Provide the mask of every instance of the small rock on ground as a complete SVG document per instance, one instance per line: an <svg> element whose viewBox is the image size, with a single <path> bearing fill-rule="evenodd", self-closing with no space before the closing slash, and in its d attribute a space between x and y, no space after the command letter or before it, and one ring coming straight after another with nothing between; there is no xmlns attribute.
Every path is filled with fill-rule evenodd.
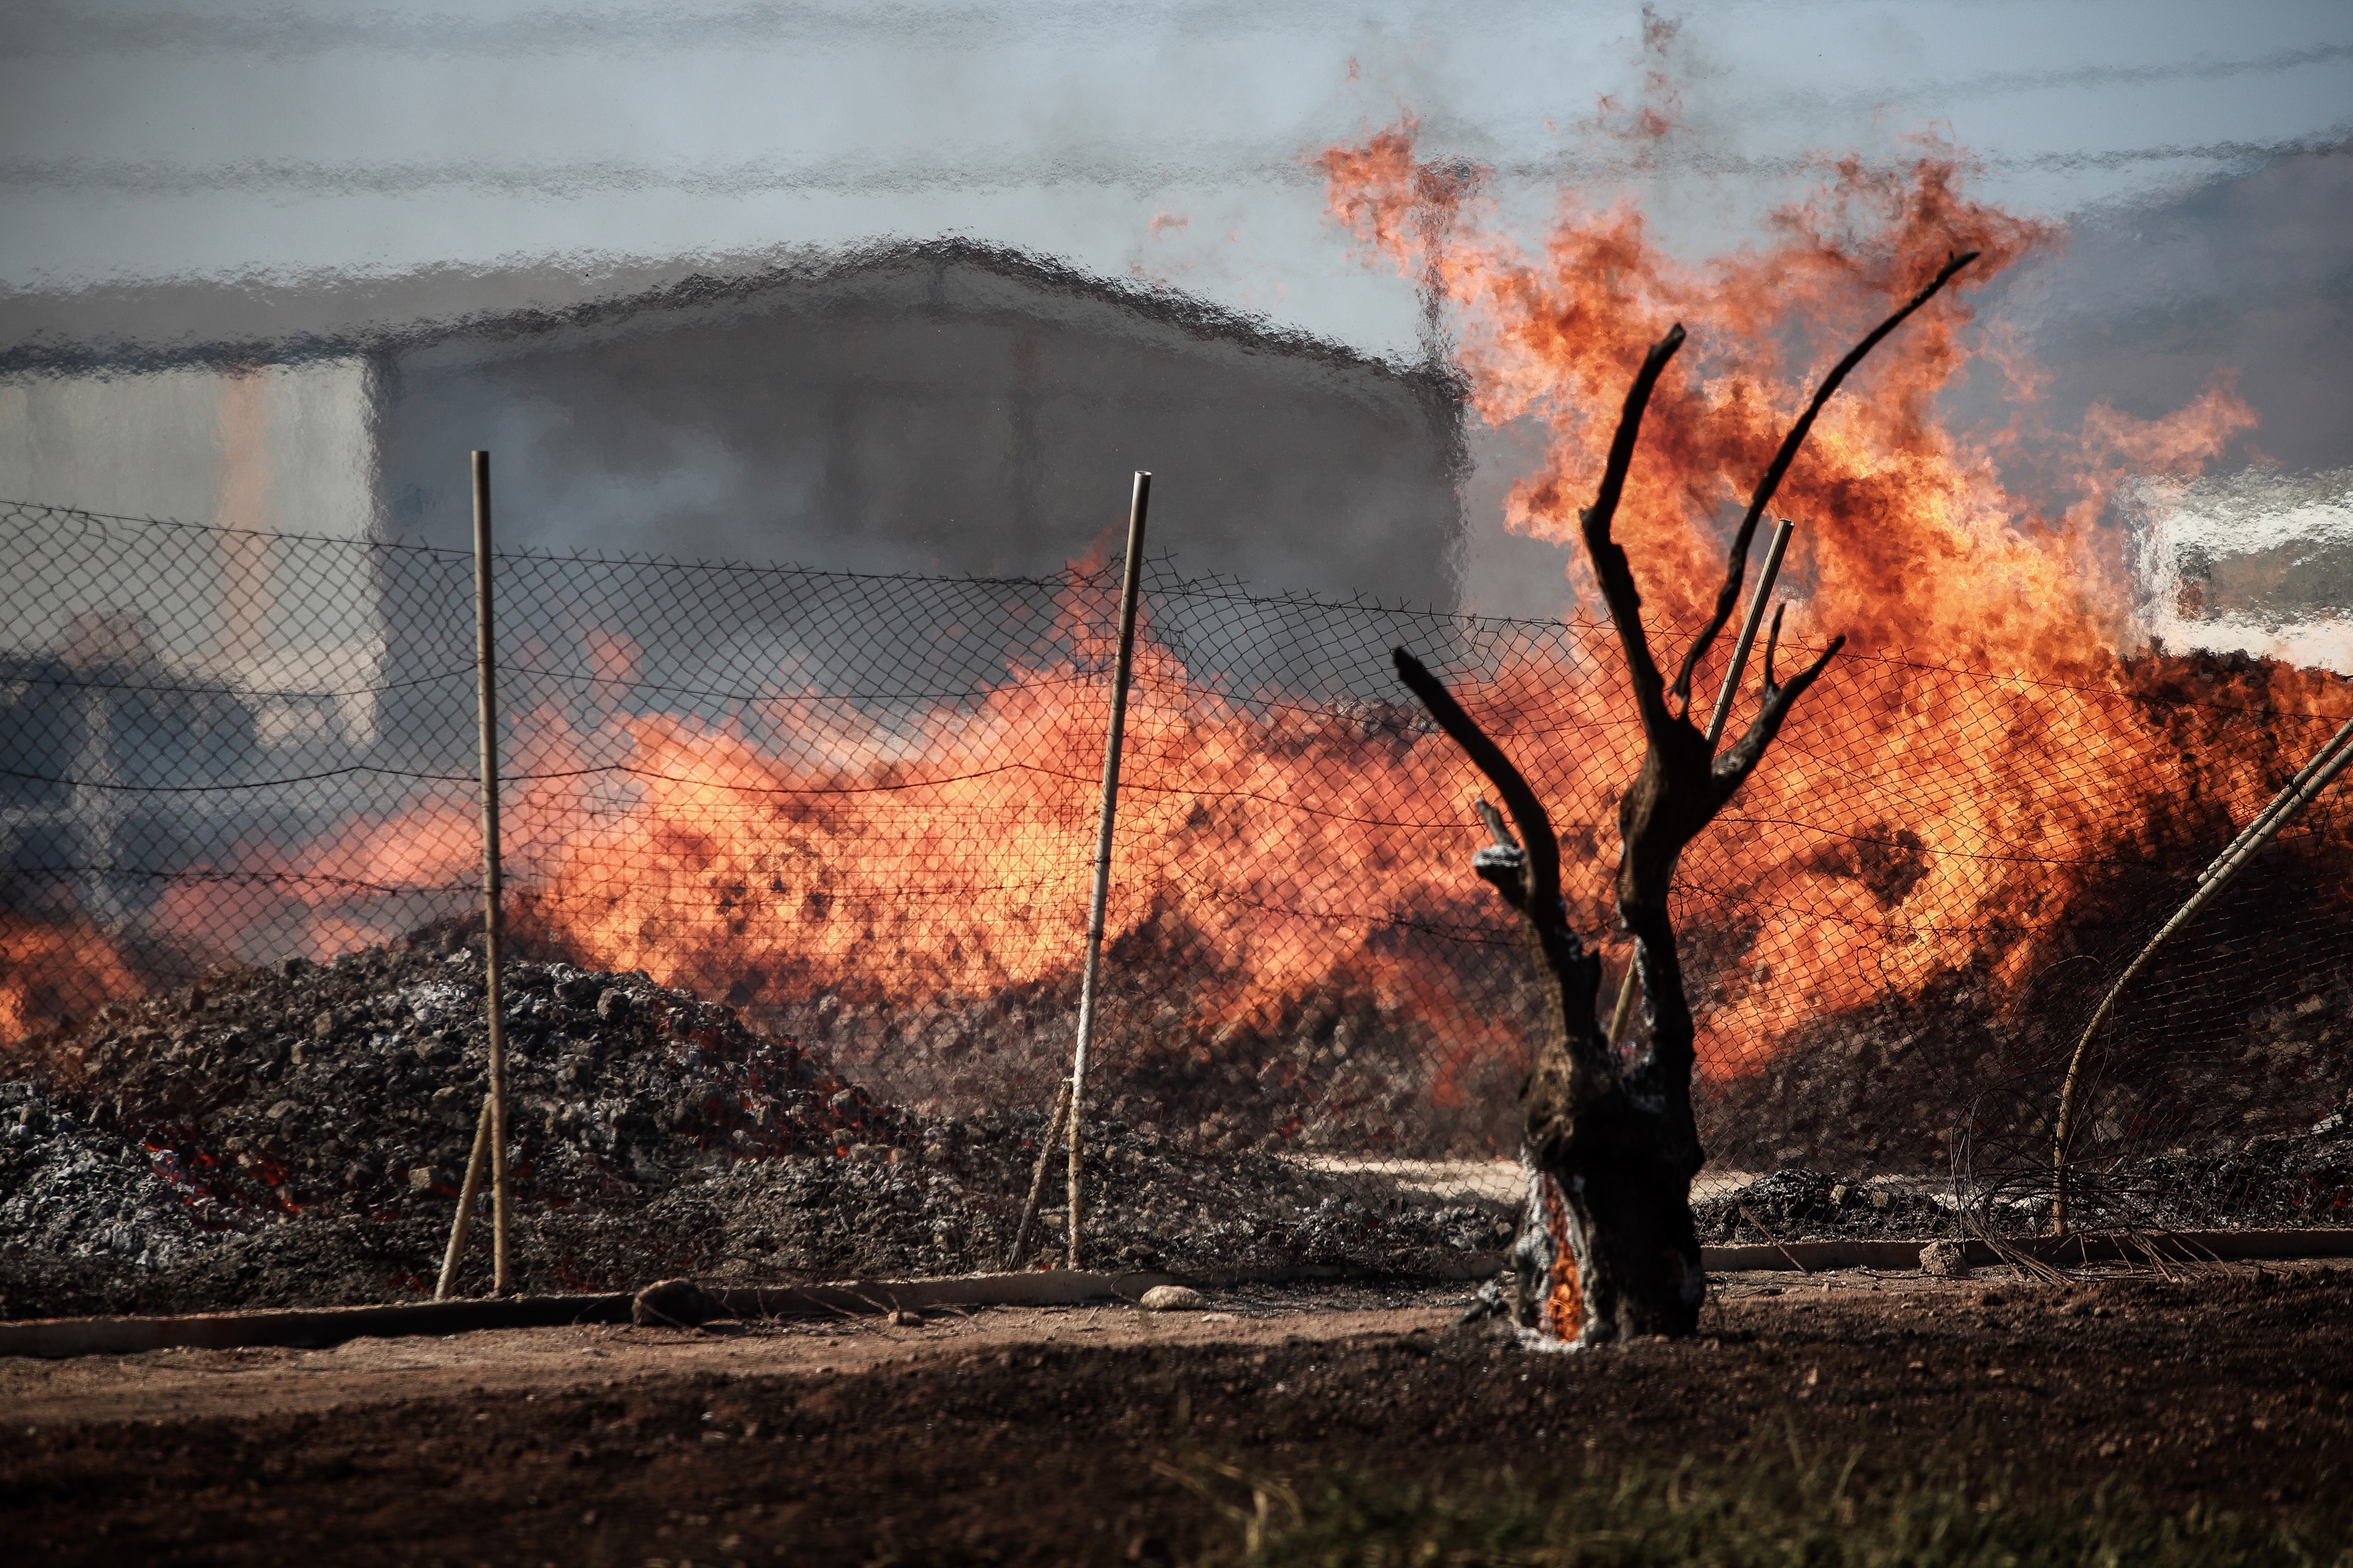
<svg viewBox="0 0 2353 1568"><path fill-rule="evenodd" d="M1147 1289L1140 1299L1139 1304L1145 1310L1155 1311L1199 1310L1207 1306L1206 1299L1197 1289L1178 1285L1161 1285Z"/></svg>
<svg viewBox="0 0 2353 1568"><path fill-rule="evenodd" d="M1964 1247L1954 1241L1936 1241L1922 1247L1920 1255L1920 1268L1924 1274L1937 1278L1962 1278L1971 1272Z"/></svg>
<svg viewBox="0 0 2353 1568"><path fill-rule="evenodd" d="M726 1306L693 1281L683 1278L663 1280L642 1289L632 1302L632 1322L638 1326L694 1327L728 1315Z"/></svg>

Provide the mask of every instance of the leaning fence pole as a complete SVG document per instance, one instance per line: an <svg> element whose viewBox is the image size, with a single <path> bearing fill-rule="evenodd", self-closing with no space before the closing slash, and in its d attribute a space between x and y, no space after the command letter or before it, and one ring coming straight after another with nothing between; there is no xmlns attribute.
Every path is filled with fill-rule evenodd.
<svg viewBox="0 0 2353 1568"><path fill-rule="evenodd" d="M1004 1266L1008 1270L1019 1269L1028 1252L1028 1242L1042 1201L1053 1152L1060 1144L1070 1103L1071 1083L1066 1077L1061 1082L1040 1143L1031 1185Z"/></svg>
<svg viewBox="0 0 2353 1568"><path fill-rule="evenodd" d="M2147 964L2165 942L2225 889L2273 837L2353 761L2353 721L2349 718L2281 793L2202 871L2190 896L2119 974L2103 998L2073 1050L2063 1081L2053 1131L2053 1234L2063 1236L2070 1232L2068 1157L2083 1070L2092 1041L2108 1019L2124 989Z"/></svg>
<svg viewBox="0 0 2353 1568"><path fill-rule="evenodd" d="M1788 518L1779 519L1716 700L1705 735L1710 750L1719 742L1758 631L1765 608L1778 574L1794 525ZM1630 954L1606 1037L1614 1046L1625 1032L1634 996L1639 968Z"/></svg>
<svg viewBox="0 0 2353 1568"><path fill-rule="evenodd" d="M2331 738L2248 824L2234 841L2200 873L2199 887L2231 866L2247 841L2259 834L2268 834L2274 819L2290 807L2311 777L2327 764L2338 749L2353 737L2353 718L2349 718Z"/></svg>
<svg viewBox="0 0 2353 1568"><path fill-rule="evenodd" d="M487 1163L491 1132L492 1103L487 1095L481 1106L474 1140L462 1182L457 1212L434 1298L444 1301L452 1296L480 1196L482 1177Z"/></svg>
<svg viewBox="0 0 2353 1568"><path fill-rule="evenodd" d="M1152 475L1146 471L1135 471L1120 605L1118 640L1105 755L1086 948L1082 971L1081 1002L1070 1084L1067 1247L1066 1267L1074 1271L1081 1267L1082 1120L1086 1075L1094 1020L1101 953L1104 935L1115 813L1128 690L1131 673L1145 523Z"/></svg>

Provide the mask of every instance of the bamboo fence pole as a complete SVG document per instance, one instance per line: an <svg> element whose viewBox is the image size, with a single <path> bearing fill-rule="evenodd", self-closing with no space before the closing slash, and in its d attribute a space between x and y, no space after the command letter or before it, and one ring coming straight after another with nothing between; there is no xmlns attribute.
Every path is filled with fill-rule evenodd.
<svg viewBox="0 0 2353 1568"><path fill-rule="evenodd" d="M1067 1239L1067 1267L1074 1271L1082 1266L1082 1131L1086 1073L1092 1043L1102 946L1104 934L1116 805L1151 477L1148 471L1135 471L1120 605L1118 640L1105 755L1086 949L1082 972L1081 1005L1070 1084Z"/></svg>
<svg viewBox="0 0 2353 1568"><path fill-rule="evenodd" d="M486 999L490 1079L490 1172L492 1194L494 1294L505 1295L511 1288L512 1208L507 1153L509 1137L508 1090L502 1005L502 861L501 842L498 719L492 585L490 453L479 450L471 454L473 496L483 861Z"/></svg>
<svg viewBox="0 0 2353 1568"><path fill-rule="evenodd" d="M1005 1265L1008 1271L1020 1268L1041 1202L1052 1155L1060 1142L1071 1100L1071 1081L1063 1079L1041 1140L1032 1182Z"/></svg>
<svg viewBox="0 0 2353 1568"><path fill-rule="evenodd" d="M491 1124L491 1102L486 1095L478 1121L476 1134L462 1183L458 1209L435 1294L435 1300L448 1300L452 1295L479 1199L482 1174L487 1163Z"/></svg>
<svg viewBox="0 0 2353 1568"><path fill-rule="evenodd" d="M507 1127L502 988L502 897L491 553L491 525L489 452L471 453L477 633L478 706L484 880L484 957L490 1080L436 1292L437 1300L451 1297L470 1235L486 1167L491 1178L493 1204L493 1294L507 1292L511 1255L510 1205L505 1153Z"/></svg>

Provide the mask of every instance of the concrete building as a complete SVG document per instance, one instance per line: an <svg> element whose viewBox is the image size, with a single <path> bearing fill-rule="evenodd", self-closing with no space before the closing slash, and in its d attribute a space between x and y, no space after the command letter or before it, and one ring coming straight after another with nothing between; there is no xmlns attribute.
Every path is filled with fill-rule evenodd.
<svg viewBox="0 0 2353 1568"><path fill-rule="evenodd" d="M288 531L464 542L468 450L495 453L502 545L776 562L844 570L1045 574L1117 540L1132 468L1156 471L1155 550L1266 586L1451 602L1462 411L1444 375L1383 363L1155 289L1087 278L1021 254L951 243L896 247L722 279L691 277L624 298L417 324L337 324L321 303L292 296L282 336L216 342L185 327L78 346L37 336L0 355L0 497Z"/></svg>

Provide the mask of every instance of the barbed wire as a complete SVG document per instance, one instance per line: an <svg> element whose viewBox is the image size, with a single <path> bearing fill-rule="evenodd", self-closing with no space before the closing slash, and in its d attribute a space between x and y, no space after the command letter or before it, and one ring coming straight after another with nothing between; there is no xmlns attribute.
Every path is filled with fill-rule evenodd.
<svg viewBox="0 0 2353 1568"><path fill-rule="evenodd" d="M1110 668L1115 563L1046 578L934 577L523 552L498 556L507 861L524 947L694 988L824 1049L874 1090L921 1107L1046 1102L1068 1047ZM1472 775L1392 681L1388 649L1409 645L1443 674L1554 805L1573 917L1614 966L1614 809L1641 747L1607 625L1479 617L1182 576L1166 558L1148 563L1101 1033L1106 1100L1166 1131L1320 1154L1507 1159L1537 1001L1517 933L1465 864L1480 842ZM2308 711L2247 663L2154 655L2116 663L2109 686L1983 670L1882 648L1834 662L1739 801L1686 855L1676 890L1700 1027L1701 1116L1718 1163L1927 1170L1965 1152L1983 1192L2025 1224L2047 1170L2053 1052L2168 903L2353 701L2343 682L2304 677ZM480 889L470 556L414 542L250 532L1 501L0 952L58 935L37 985L0 965L0 1022L30 1032L91 1011L124 982L171 986L216 963L324 957L463 917ZM2153 1212L2147 1161L2306 1125L2353 1087L2344 1038L2264 1018L2353 1013L2353 825L2325 798L2145 978L2115 1019L2085 1116L2113 1212Z"/></svg>

